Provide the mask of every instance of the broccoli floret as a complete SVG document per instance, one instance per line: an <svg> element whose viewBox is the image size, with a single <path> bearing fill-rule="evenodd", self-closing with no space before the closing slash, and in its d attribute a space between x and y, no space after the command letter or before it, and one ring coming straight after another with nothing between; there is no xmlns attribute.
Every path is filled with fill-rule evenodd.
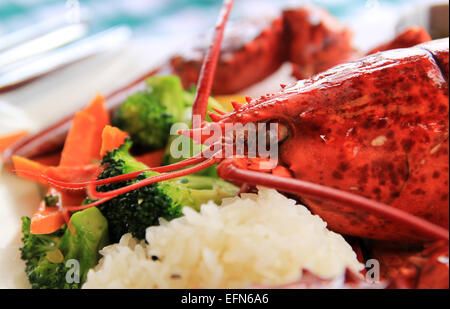
<svg viewBox="0 0 450 309"><path fill-rule="evenodd" d="M117 242L123 234L131 232L133 236L139 239L144 239L147 227L159 224L159 217L169 220L182 216L181 207L188 206L197 209L204 203L210 200L220 203L222 198L234 196L239 192L237 187L221 179L203 176L191 175L153 184L120 195L100 205L99 208L108 221L111 241ZM105 167L104 171L100 174L99 179L103 179L131 172L138 171L149 168L144 164L139 162L130 155L129 151L132 145L131 139L127 139L121 147L107 153L101 162ZM108 191L113 190L157 174L156 172L144 172L135 179L123 182L110 184L97 187L98 191Z"/></svg>
<svg viewBox="0 0 450 309"><path fill-rule="evenodd" d="M26 217L22 217L22 222L23 244L21 248L21 256L22 260L26 261L26 273L33 288L40 288L44 289L53 288L78 288L78 286L66 283L64 271L65 266L62 262L56 263L52 263L47 259L47 255L58 255L60 240L65 231L65 227L51 234L43 235L35 235L30 233L31 218Z"/></svg>
<svg viewBox="0 0 450 309"><path fill-rule="evenodd" d="M72 215L70 224L73 228L74 233L65 225L55 232L51 234L31 234L30 229L31 223L31 219L27 217L22 217L22 222L23 244L20 249L21 251L21 257L26 263L26 273L33 289L79 289L85 280L88 270L97 264L99 257L98 251L108 244L108 231L107 222L98 209L94 208L90 208L78 212ZM74 268L74 261L79 264L79 268Z"/></svg>
<svg viewBox="0 0 450 309"><path fill-rule="evenodd" d="M190 127L192 108L195 96L195 88L185 91L182 86L180 79L177 76L169 75L167 76L157 76L149 77L146 81L147 86L145 90L134 94L128 97L126 101L118 108L113 118L112 124L120 129L129 133L136 147L147 151L163 149L167 144L170 134L171 125L178 122L185 123ZM224 109L214 98L209 98L208 103L208 111L212 111L212 108ZM210 121L209 115L205 120Z"/></svg>
<svg viewBox="0 0 450 309"><path fill-rule="evenodd" d="M113 118L113 125L129 133L136 146L148 150L156 150L164 148L167 143L171 126L176 122L184 121L186 110L192 103L188 101L178 76L154 76L146 80L147 87L144 91L136 93L128 97L126 101L119 108Z"/></svg>

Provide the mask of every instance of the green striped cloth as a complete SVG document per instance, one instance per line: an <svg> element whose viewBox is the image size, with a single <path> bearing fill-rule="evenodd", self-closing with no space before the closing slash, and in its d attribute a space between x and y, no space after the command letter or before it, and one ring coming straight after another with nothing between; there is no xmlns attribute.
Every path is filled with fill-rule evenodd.
<svg viewBox="0 0 450 309"><path fill-rule="evenodd" d="M70 14L79 7L82 16L90 16L91 31L96 32L117 25L125 24L130 26L137 35L165 35L181 31L185 32L196 31L210 24L216 19L218 10L222 2L222 0L92 0L0 0L0 40L2 35L42 21ZM317 0L315 1L297 1L297 3L310 2L327 8L337 17L345 18L361 9L372 5L387 4L394 7L412 1L406 0ZM236 0L232 18L251 13L257 14L266 12L272 8L280 7L295 2L291 0Z"/></svg>

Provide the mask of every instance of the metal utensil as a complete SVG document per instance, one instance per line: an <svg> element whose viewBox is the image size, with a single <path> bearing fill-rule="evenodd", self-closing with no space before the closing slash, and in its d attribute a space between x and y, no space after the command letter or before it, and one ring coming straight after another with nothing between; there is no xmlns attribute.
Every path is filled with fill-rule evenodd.
<svg viewBox="0 0 450 309"><path fill-rule="evenodd" d="M69 64L96 54L108 50L119 47L127 41L131 36L131 31L129 27L123 26L119 26L99 33L59 48L42 53L33 57L16 57L16 61L12 61L0 68L0 91L5 90L58 69ZM23 45L19 45L17 48L23 48ZM8 63L5 59L2 63Z"/></svg>
<svg viewBox="0 0 450 309"><path fill-rule="evenodd" d="M48 19L35 23L31 26L26 27L8 34L6 34L0 37L0 53L7 49L14 47L20 44L25 43L49 33L53 31L68 25L66 16L57 16L52 18ZM89 20L87 17L89 15L84 13L83 18L76 24L87 24Z"/></svg>
<svg viewBox="0 0 450 309"><path fill-rule="evenodd" d="M47 52L77 40L85 36L88 30L87 25L83 24L72 24L54 30L41 36L24 43L9 48L0 53L0 69L8 65L27 58L38 55L42 53Z"/></svg>

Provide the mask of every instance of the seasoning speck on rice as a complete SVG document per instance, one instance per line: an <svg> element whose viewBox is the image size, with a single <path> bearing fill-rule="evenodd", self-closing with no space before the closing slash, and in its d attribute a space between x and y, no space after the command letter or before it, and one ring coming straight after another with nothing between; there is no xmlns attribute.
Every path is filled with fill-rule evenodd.
<svg viewBox="0 0 450 309"><path fill-rule="evenodd" d="M148 227L146 235L147 245L144 241L139 242L129 234L124 235L119 243L104 248L101 252L103 256L98 266L90 271L83 288L243 288L258 285L274 286L293 282L300 279L302 269L307 269L314 274L323 278L335 278L343 274L347 267L358 273L363 267L357 260L356 255L342 236L326 229L326 223L317 216L312 215L309 210L284 196L274 190L259 187L259 194L244 194L239 197L224 200L222 206L218 206L211 202L202 206L199 212L187 207L183 209L184 216L168 222L161 219L161 226Z"/></svg>

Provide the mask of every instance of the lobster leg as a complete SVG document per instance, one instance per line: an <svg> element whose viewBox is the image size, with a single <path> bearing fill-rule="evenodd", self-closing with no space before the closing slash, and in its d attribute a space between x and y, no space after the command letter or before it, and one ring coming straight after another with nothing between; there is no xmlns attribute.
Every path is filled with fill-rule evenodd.
<svg viewBox="0 0 450 309"><path fill-rule="evenodd" d="M379 260L381 280L390 282L389 288L417 288L421 289L448 288L449 284L449 262L448 264L449 249L448 242L442 241L435 242L424 246L415 244L415 245L382 241L373 241L370 245L370 259L374 259Z"/></svg>
<svg viewBox="0 0 450 309"><path fill-rule="evenodd" d="M419 240L449 240L449 231L437 225L398 209L393 208L387 205L347 192L304 181L296 179L289 179L282 177L241 169L230 163L223 163L218 168L218 173L221 178L232 181L245 182L269 187L294 194L305 195L314 198L327 199L351 207L356 212L379 215L387 219L409 227L416 235Z"/></svg>

